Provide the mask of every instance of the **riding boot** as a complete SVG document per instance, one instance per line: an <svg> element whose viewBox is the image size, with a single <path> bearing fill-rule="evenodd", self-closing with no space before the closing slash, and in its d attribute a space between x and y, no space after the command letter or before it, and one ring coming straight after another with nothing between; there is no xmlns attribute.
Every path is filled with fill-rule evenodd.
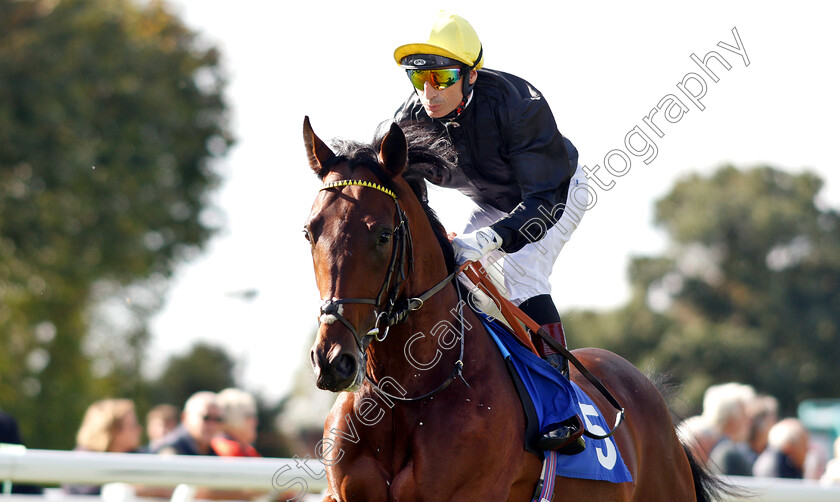
<svg viewBox="0 0 840 502"><path fill-rule="evenodd" d="M520 309L538 324L543 327L550 336L566 348L565 336L560 316L549 294L532 297L519 305ZM538 335L534 334L533 341L535 346L546 361L568 378L569 372L568 360L542 340Z"/></svg>
<svg viewBox="0 0 840 502"><path fill-rule="evenodd" d="M585 441L582 435L583 429L580 419L577 415L560 423L556 429L542 435L537 442L538 446L545 450L556 450L561 454L573 455L585 451ZM565 337L560 317L549 294L534 296L520 304L519 308L534 321L545 329L551 336L565 347ZM535 345L545 359L568 379L568 361L535 335Z"/></svg>
<svg viewBox="0 0 840 502"><path fill-rule="evenodd" d="M567 359L546 343L542 343L542 347L544 359L561 372L565 377L569 378L569 363ZM563 347L567 348L565 335L562 322L548 324L542 325L542 328L556 341Z"/></svg>

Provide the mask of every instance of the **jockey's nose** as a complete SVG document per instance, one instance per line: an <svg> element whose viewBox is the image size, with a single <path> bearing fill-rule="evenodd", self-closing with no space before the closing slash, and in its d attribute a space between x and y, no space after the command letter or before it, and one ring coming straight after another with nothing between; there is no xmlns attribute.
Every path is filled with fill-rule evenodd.
<svg viewBox="0 0 840 502"><path fill-rule="evenodd" d="M423 92L425 96L429 99L430 99L438 93L441 92L433 86L430 82L426 81L425 83L424 81L424 88Z"/></svg>

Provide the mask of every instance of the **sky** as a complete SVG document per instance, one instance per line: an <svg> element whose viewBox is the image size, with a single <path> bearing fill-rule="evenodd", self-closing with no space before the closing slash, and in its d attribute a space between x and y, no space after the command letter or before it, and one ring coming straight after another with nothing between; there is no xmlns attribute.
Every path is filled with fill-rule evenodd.
<svg viewBox="0 0 840 502"><path fill-rule="evenodd" d="M520 75L541 91L553 110L560 131L574 142L580 153L580 164L598 175L589 209L554 267L552 295L561 312L572 308L607 309L619 306L630 297L625 271L632 256L666 253L666 235L653 226L653 204L687 173L710 173L725 164L748 168L764 164L794 172L810 169L826 181L819 203L840 208L840 175L836 156L840 99L837 91L840 5L829 2L710 1L699 3L665 2L397 2L293 2L197 0L169 0L173 10L206 42L219 46L229 81L227 95L236 145L215 166L225 181L211 200L225 215L224 228L199 258L178 267L164 309L152 321L154 369L170 354L185 353L197 340L222 345L238 362L238 376L246 387L274 400L289 391L294 372L308 364L308 352L320 305L309 249L301 230L320 184L308 167L301 135L303 117L308 115L319 137L370 141L375 130L413 92L407 78L391 57L396 46L426 40L435 13L443 8L467 18L483 42L486 67ZM458 194L436 189L429 196L448 229L457 231L462 199ZM691 57L703 60L713 50L724 60L707 60L707 73Z"/></svg>

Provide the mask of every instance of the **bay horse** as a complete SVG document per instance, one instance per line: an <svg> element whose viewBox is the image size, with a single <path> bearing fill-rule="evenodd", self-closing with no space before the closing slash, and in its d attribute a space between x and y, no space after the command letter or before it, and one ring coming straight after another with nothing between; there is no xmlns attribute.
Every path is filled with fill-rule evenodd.
<svg viewBox="0 0 840 502"><path fill-rule="evenodd" d="M311 246L317 285L322 301L319 330L310 354L318 388L340 393L325 422L324 435L315 452L327 470L328 486L324 501L531 501L542 468L540 458L524 449L526 421L520 399L502 356L475 313L464 305L462 290L452 278L458 270L445 230L426 201L423 175L452 165L422 133L394 124L372 144L340 142L337 154L313 132L308 117L304 121L304 139L310 167L322 182L303 231ZM625 407L626 419L612 436L634 481L621 483L558 477L552 501L593 500L626 501L704 501L716 496L716 482L698 465L677 438L669 409L653 382L626 360L604 349L575 349L574 354ZM571 377L594 401L602 414L611 410L608 402L572 367Z"/></svg>

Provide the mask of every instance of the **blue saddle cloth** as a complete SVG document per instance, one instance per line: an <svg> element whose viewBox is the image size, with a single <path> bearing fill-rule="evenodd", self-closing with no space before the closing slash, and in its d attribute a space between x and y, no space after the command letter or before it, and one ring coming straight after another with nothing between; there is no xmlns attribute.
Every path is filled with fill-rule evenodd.
<svg viewBox="0 0 840 502"><path fill-rule="evenodd" d="M516 371L528 395L521 398L530 397L539 423L540 434L553 430L561 422L577 414L581 417L587 430L595 434L605 434L610 430L593 401L574 383L565 378L555 369L522 345L505 326L479 313L482 321L504 357ZM612 437L601 440L596 440L586 437L587 448L577 455L558 455L557 466L557 476L607 481L618 483L632 481L632 477L625 465Z"/></svg>

